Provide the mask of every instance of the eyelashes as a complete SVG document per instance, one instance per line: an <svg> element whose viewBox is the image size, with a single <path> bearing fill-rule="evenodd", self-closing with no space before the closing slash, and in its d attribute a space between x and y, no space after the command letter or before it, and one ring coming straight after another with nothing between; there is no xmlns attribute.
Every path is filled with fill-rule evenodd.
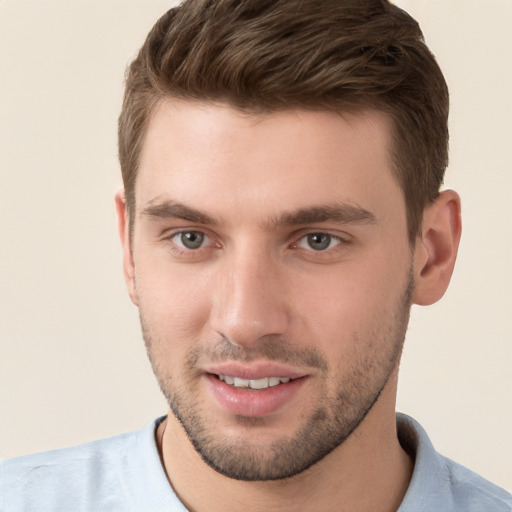
<svg viewBox="0 0 512 512"><path fill-rule="evenodd" d="M349 235L345 234L343 236L325 231L302 230L291 235L292 241L285 244L285 247L297 253L303 254L306 258L316 258L320 260L324 258L336 257L352 243ZM205 230L195 229L182 229L172 232L163 238L168 242L171 250L175 255L194 261L200 259L207 259L211 253L223 249L223 244L217 241L213 234L208 234Z"/></svg>
<svg viewBox="0 0 512 512"><path fill-rule="evenodd" d="M327 233L319 232L317 233L312 233L305 235L299 239L296 245L303 249L317 251L323 251L328 250L343 242L343 240L339 237Z"/></svg>
<svg viewBox="0 0 512 512"><path fill-rule="evenodd" d="M190 250L194 250L199 249L205 244L211 243L213 241L206 234L200 231L182 231L175 234L170 239L176 244L183 249Z"/></svg>

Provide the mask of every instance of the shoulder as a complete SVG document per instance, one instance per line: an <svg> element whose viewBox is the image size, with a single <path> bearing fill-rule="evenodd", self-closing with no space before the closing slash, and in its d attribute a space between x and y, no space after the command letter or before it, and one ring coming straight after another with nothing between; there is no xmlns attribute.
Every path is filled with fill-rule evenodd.
<svg viewBox="0 0 512 512"><path fill-rule="evenodd" d="M403 448L409 453L414 460L414 470L408 490L400 508L399 512L422 512L442 510L446 512L512 512L512 495L469 469L447 458L436 452L427 434L418 422L403 414L398 414L397 419L398 436Z"/></svg>
<svg viewBox="0 0 512 512"><path fill-rule="evenodd" d="M485 479L469 469L445 457L440 456L446 470L446 475L449 480L449 486L460 510L471 511L482 511L512 512L512 495L502 488Z"/></svg>
<svg viewBox="0 0 512 512"><path fill-rule="evenodd" d="M114 510L112 503L123 503L129 492L127 474L133 465L130 460L144 440L154 432L154 421L146 429L91 442L78 446L9 459L0 461L0 512L59 510Z"/></svg>

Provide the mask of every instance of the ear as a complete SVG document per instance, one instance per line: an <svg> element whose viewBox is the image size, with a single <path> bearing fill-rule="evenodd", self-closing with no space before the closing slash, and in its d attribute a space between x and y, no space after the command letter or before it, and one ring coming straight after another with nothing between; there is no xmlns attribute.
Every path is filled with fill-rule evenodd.
<svg viewBox="0 0 512 512"><path fill-rule="evenodd" d="M138 300L135 283L135 268L133 259L133 255L131 247L130 228L129 215L125 198L124 190L119 190L115 196L115 202L117 215L119 236L121 241L123 254L123 267L124 275L128 290L129 295L133 303L138 306Z"/></svg>
<svg viewBox="0 0 512 512"><path fill-rule="evenodd" d="M421 305L429 305L438 301L444 294L450 281L456 259L462 228L460 210L460 198L456 192L449 190L442 192L433 204L424 211L421 236L417 237L414 253L414 289L412 299L414 303Z"/></svg>

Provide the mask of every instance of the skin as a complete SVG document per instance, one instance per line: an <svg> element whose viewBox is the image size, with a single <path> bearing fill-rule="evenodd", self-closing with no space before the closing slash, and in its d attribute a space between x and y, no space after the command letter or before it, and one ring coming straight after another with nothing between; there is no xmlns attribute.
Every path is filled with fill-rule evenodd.
<svg viewBox="0 0 512 512"><path fill-rule="evenodd" d="M172 409L156 435L170 483L189 510L351 510L396 510L406 491L413 463L397 442L394 412L399 361L411 303L430 304L443 296L452 272L460 235L460 201L453 191L445 191L425 212L422 232L413 247L408 241L405 202L389 161L390 121L383 113L369 110L355 114L298 110L247 116L227 105L164 100L153 114L143 148L135 190L136 204L132 236L122 192L116 198L124 257L124 269L130 295L139 310L149 356L161 387ZM297 378L276 408L250 402L257 391L243 395L241 409L235 413L220 400L215 390L223 388L213 373L272 375L280 372Z"/></svg>

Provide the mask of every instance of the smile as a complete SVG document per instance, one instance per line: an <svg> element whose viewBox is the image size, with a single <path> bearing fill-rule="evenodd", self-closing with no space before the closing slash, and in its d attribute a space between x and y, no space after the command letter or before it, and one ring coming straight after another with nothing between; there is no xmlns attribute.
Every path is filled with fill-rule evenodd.
<svg viewBox="0 0 512 512"><path fill-rule="evenodd" d="M290 382L292 379L285 377L284 378L278 377L272 377L256 379L247 379L225 375L216 375L220 380L231 386L238 388L246 388L255 390L259 390L266 389L270 387L273 387Z"/></svg>

